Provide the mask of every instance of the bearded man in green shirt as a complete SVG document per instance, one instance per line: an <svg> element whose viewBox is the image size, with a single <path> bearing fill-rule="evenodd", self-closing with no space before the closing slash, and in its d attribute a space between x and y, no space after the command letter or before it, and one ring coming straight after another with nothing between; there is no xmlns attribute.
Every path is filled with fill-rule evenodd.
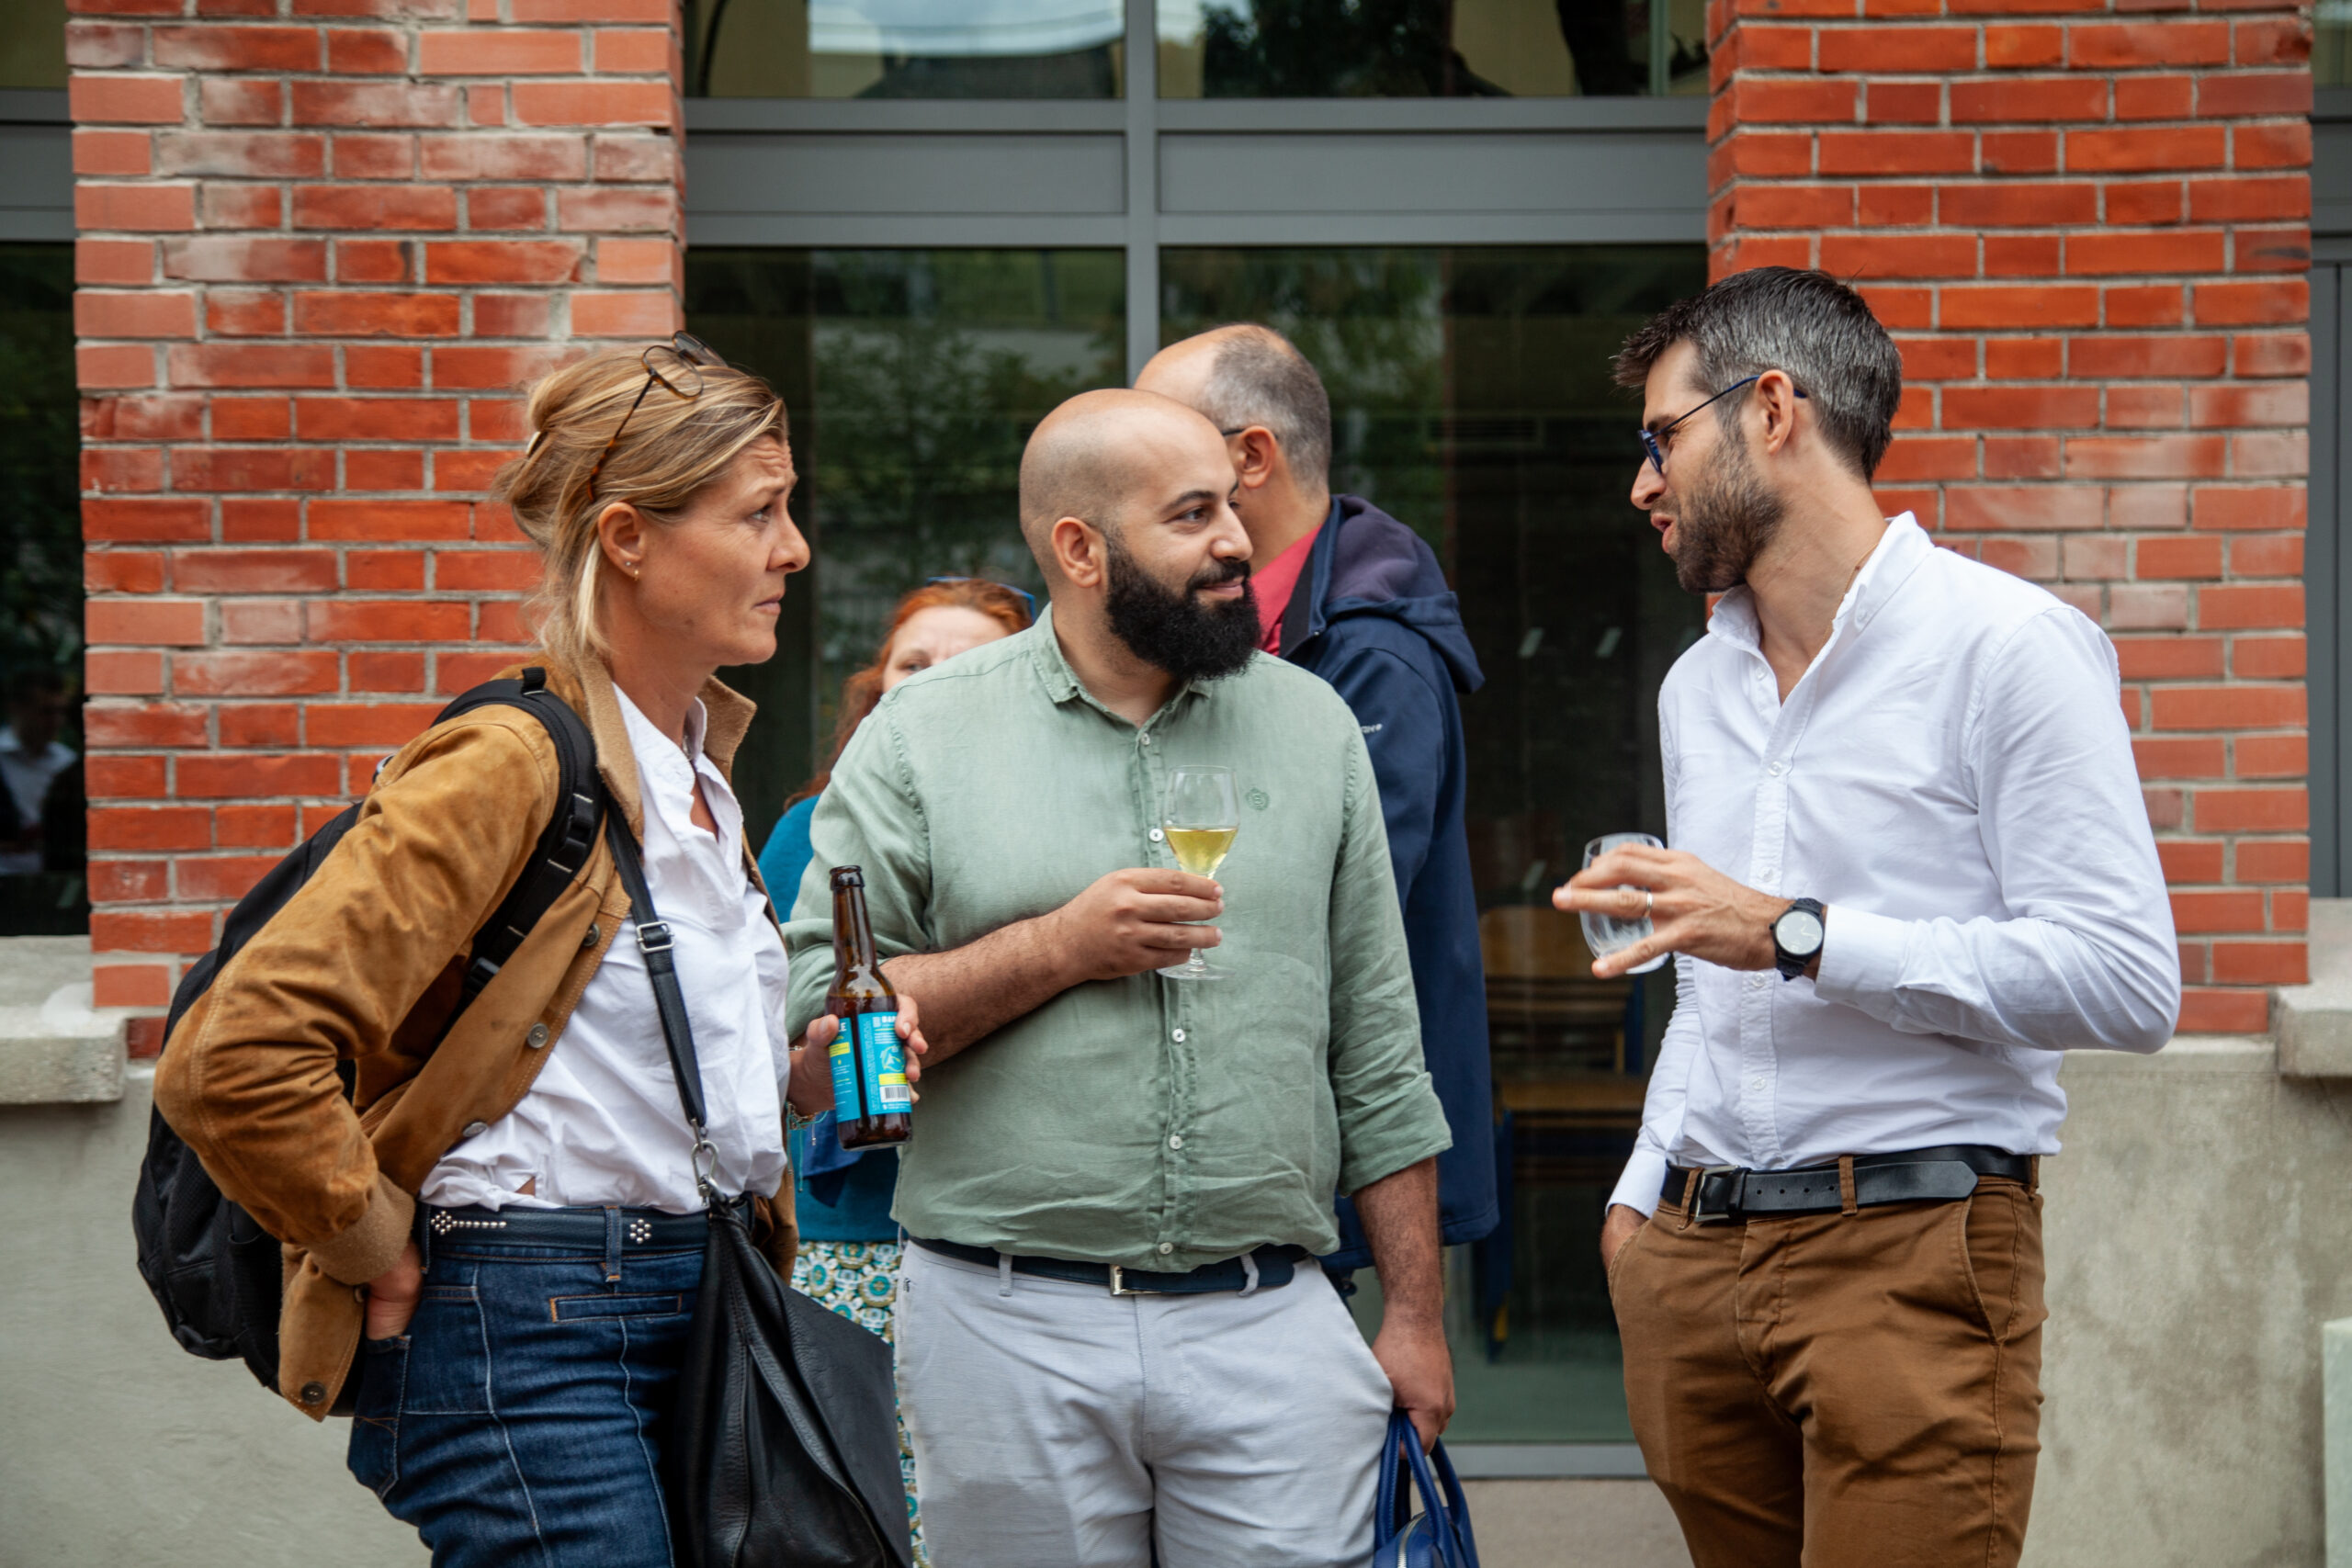
<svg viewBox="0 0 2352 1568"><path fill-rule="evenodd" d="M827 866L862 865L875 938L893 986L920 1001L930 1051L893 1213L912 1240L900 1280L899 1377L930 1551L944 1564L1360 1564L1369 1560L1376 1459L1392 1406L1433 1442L1454 1404L1441 1306L1434 1157L1451 1139L1421 1062L1413 986L1373 771L1355 719L1324 682L1255 651L1260 635L1227 445L1201 414L1154 394L1107 389L1071 399L1039 425L1022 463L1022 526L1052 595L1035 626L908 679L883 699L842 757L811 827L815 853L789 927L794 1032L820 1011L831 971ZM1171 769L1217 763L1237 773L1242 825L1219 882L1176 870L1159 815ZM1335 1249L1330 1192L1353 1193L1385 1290L1384 1325L1369 1348L1312 1258ZM1155 972L1216 946L1225 979L1185 983Z"/></svg>

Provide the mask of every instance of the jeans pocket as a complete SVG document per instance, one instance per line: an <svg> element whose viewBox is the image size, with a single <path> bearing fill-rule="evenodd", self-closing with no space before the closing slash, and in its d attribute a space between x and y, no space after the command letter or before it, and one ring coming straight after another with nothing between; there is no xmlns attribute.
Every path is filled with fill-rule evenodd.
<svg viewBox="0 0 2352 1568"><path fill-rule="evenodd" d="M361 1380L347 1452L347 1465L354 1476L382 1501L398 1481L398 1438L411 1341L405 1335L362 1341L356 1375Z"/></svg>

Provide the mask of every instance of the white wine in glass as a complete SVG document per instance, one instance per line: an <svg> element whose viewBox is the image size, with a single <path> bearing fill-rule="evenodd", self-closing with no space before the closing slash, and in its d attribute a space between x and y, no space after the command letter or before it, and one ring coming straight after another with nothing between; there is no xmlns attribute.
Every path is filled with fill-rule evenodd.
<svg viewBox="0 0 2352 1568"><path fill-rule="evenodd" d="M1229 852L1238 829L1238 795L1232 769L1219 765L1182 764L1171 770L1162 823L1163 836L1183 872L1204 877L1213 876ZM1160 975L1178 980L1206 980L1225 977L1231 972L1207 964L1197 948L1186 964L1159 969Z"/></svg>

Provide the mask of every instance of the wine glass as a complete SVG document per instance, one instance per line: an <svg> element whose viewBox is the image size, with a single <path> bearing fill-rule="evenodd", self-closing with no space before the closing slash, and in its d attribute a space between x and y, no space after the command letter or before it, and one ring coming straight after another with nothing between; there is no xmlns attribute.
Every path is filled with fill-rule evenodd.
<svg viewBox="0 0 2352 1568"><path fill-rule="evenodd" d="M1185 763L1171 770L1162 818L1163 835L1182 871L1202 877L1212 877L1227 856L1239 828L1238 798L1234 772L1227 766ZM1197 947L1186 964L1159 969L1160 975L1178 980L1209 980L1227 976L1229 970L1207 964Z"/></svg>
<svg viewBox="0 0 2352 1568"><path fill-rule="evenodd" d="M1583 932L1589 950L1597 959L1642 941L1653 934L1653 922L1647 913L1629 919L1587 909L1578 913ZM1665 847L1659 839L1643 832L1622 832L1603 835L1589 841L1584 850L1583 865L1589 869L1599 858L1617 849L1634 846ZM1647 974L1668 963L1668 954L1661 954L1626 972L1630 975Z"/></svg>

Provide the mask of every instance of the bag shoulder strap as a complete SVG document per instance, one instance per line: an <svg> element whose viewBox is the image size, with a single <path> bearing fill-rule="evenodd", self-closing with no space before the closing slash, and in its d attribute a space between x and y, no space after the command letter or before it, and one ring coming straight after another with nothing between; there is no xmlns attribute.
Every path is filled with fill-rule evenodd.
<svg viewBox="0 0 2352 1568"><path fill-rule="evenodd" d="M656 1002L657 1011L683 1108L695 1140L694 1168L697 1186L706 1202L716 1209L726 1201L714 1185L717 1153L707 1134L707 1114L690 1022L675 970L671 931L660 919L645 877L638 846L619 811L607 812L605 827L622 884L629 898L637 942L646 963Z"/></svg>
<svg viewBox="0 0 2352 1568"><path fill-rule="evenodd" d="M593 736L577 712L547 688L544 668L527 667L519 678L481 682L452 701L435 720L437 725L490 705L511 706L530 714L545 727L557 750L559 787L556 807L521 876L474 939L457 1011L461 1013L498 973L578 874L593 847L604 802Z"/></svg>

